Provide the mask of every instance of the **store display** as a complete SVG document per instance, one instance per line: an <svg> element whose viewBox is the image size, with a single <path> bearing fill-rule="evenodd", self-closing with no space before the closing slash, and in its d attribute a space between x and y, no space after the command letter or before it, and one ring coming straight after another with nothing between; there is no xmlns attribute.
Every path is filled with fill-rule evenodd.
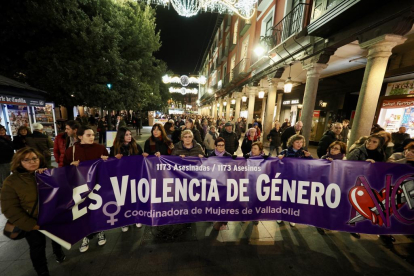
<svg viewBox="0 0 414 276"><path fill-rule="evenodd" d="M44 107L35 106L33 108L35 116L35 122L40 123L43 125L44 130L50 137L54 137L55 135L55 124L53 108L53 104L47 103L46 103Z"/></svg>
<svg viewBox="0 0 414 276"><path fill-rule="evenodd" d="M11 133L12 137L17 135L18 128L21 126L25 126L29 127L30 125L28 115L27 106L13 105L7 105L7 111L9 119Z"/></svg>

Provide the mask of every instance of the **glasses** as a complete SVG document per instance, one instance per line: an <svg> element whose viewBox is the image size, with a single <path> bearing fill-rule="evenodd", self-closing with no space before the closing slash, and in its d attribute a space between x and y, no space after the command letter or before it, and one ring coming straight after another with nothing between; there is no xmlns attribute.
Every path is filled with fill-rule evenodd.
<svg viewBox="0 0 414 276"><path fill-rule="evenodd" d="M218 144L217 147L224 147L226 145L222 144Z"/></svg>
<svg viewBox="0 0 414 276"><path fill-rule="evenodd" d="M335 150L340 151L342 149L334 147L332 148L331 149L331 150Z"/></svg>
<svg viewBox="0 0 414 276"><path fill-rule="evenodd" d="M39 158L35 157L37 158L25 159L23 159L22 162L27 163L31 163L31 162L35 163L39 161Z"/></svg>

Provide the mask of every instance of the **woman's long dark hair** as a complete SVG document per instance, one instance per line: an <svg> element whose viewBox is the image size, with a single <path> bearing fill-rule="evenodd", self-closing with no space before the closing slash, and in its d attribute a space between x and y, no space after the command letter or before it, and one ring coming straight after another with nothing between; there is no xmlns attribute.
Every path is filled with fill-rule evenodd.
<svg viewBox="0 0 414 276"><path fill-rule="evenodd" d="M115 155L120 153L120 150L125 141L125 136L127 132L128 131L132 133L128 128L122 127L118 129L113 145L114 149L114 155ZM128 144L130 145L129 150L130 155L136 155L139 153L136 141L135 140L132 136L131 138L131 142Z"/></svg>
<svg viewBox="0 0 414 276"><path fill-rule="evenodd" d="M167 136L164 128L162 124L158 123L154 124L151 130L151 139L154 141L156 141L156 139L153 134L153 130L156 128L161 131L161 136L163 140L164 141L168 143L168 142L172 142L171 141Z"/></svg>

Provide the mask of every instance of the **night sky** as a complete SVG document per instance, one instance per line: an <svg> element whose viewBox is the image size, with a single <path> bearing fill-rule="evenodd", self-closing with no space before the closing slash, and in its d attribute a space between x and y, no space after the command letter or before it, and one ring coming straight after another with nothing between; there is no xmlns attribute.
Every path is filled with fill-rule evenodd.
<svg viewBox="0 0 414 276"><path fill-rule="evenodd" d="M216 13L204 13L188 18L180 16L177 13L172 7L168 8L159 7L156 8L157 13L156 18L157 30L161 30L161 41L162 45L160 51L154 54L156 57L166 62L169 70L179 75L186 74L198 74L197 70L199 69L201 61L214 29L217 17Z"/></svg>

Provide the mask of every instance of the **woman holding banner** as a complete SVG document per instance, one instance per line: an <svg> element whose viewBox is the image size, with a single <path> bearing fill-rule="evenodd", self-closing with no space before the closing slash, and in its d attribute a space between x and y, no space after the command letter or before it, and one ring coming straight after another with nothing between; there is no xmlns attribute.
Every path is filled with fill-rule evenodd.
<svg viewBox="0 0 414 276"><path fill-rule="evenodd" d="M131 131L127 128L121 127L118 131L115 138L113 146L110 149L110 157L115 157L120 160L123 156L142 155L143 151L142 149L136 142L132 135ZM122 232L127 232L129 229L128 225L121 228ZM139 228L143 227L140 222L135 225Z"/></svg>
<svg viewBox="0 0 414 276"><path fill-rule="evenodd" d="M64 166L73 165L78 166L80 162L91 160L100 159L107 160L109 154L104 146L96 143L94 143L95 135L93 130L88 126L83 126L77 130L77 135L80 142L75 143L74 146L68 148L65 153L64 160ZM82 253L87 251L89 248L89 240L93 238L95 234L91 234L83 239L82 243L79 249ZM103 230L97 234L98 241L98 245L103 246L106 242L106 238Z"/></svg>
<svg viewBox="0 0 414 276"><path fill-rule="evenodd" d="M154 124L151 131L151 135L146 141L144 147L144 151L143 156L154 155L158 157L162 155L170 155L174 147L174 146L172 142L167 136L164 128L162 124L158 123L157 123L155 124Z"/></svg>
<svg viewBox="0 0 414 276"><path fill-rule="evenodd" d="M200 144L195 141L194 140L194 136L192 131L188 129L182 131L181 136L182 141L179 142L174 145L174 150L173 150L171 155L179 156L184 157L192 156L205 157L203 149Z"/></svg>
<svg viewBox="0 0 414 276"><path fill-rule="evenodd" d="M49 275L46 254L46 237L38 231L40 226L37 224L38 210L38 199L37 186L35 172L42 173L46 170L46 163L43 156L34 148L26 147L18 151L14 156L11 163L11 170L13 174L7 177L4 183L1 193L1 208L3 213L10 223L14 225L14 229L18 228L26 232L25 238L29 245L30 257L34 268L38 275ZM62 250L60 245L52 241L53 252L56 257L56 261L60 263L64 261L66 257Z"/></svg>

